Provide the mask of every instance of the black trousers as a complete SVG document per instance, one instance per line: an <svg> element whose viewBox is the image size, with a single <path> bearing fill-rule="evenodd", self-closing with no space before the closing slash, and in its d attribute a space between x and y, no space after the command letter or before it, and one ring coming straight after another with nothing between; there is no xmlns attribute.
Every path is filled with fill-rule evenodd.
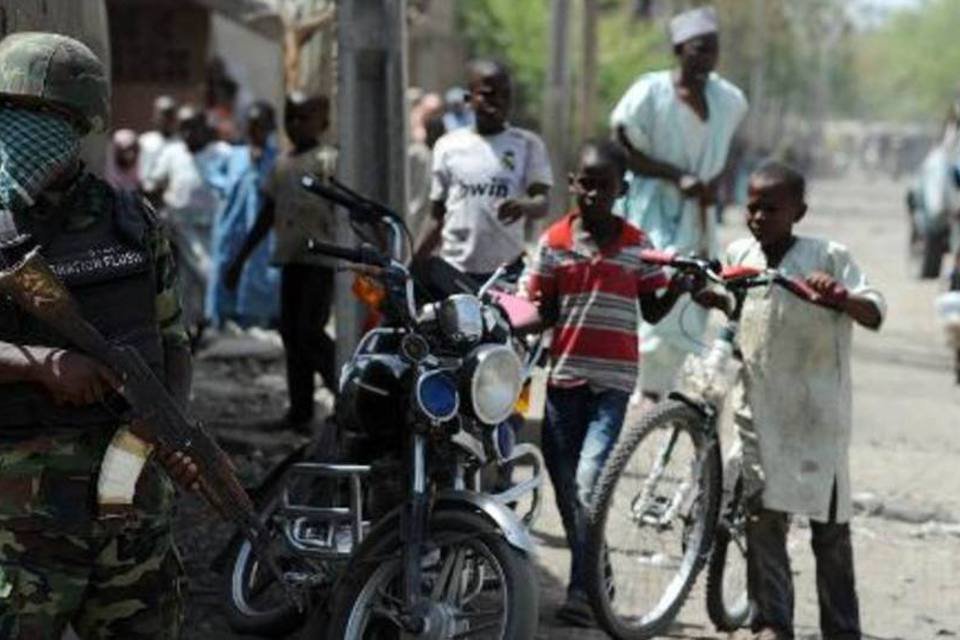
<svg viewBox="0 0 960 640"><path fill-rule="evenodd" d="M290 400L289 420L295 423L308 422L314 415L314 373L320 373L324 386L335 393L337 389L335 370L335 342L324 330L330 315L334 293L334 271L327 267L299 264L286 264L281 269L281 306L280 331L285 349L288 391Z"/></svg>
<svg viewBox="0 0 960 640"><path fill-rule="evenodd" d="M747 548L748 590L758 612L752 627L755 632L767 627L776 629L783 638L793 638L794 591L790 563L786 547L786 540L789 527L789 514L762 509L747 520ZM834 487L829 523L811 522L812 546L816 563L816 576L821 632L824 640L861 640L858 600L855 585L852 548L849 525L836 523L836 487Z"/></svg>

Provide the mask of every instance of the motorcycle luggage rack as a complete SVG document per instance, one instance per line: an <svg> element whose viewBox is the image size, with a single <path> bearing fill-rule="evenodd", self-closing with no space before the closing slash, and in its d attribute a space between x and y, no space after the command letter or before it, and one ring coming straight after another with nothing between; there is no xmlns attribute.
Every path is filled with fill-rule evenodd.
<svg viewBox="0 0 960 640"><path fill-rule="evenodd" d="M346 559L361 542L370 522L363 519L363 480L371 471L370 465L356 465L306 462L293 465L283 493L282 511L284 516L284 533L288 545L300 553L326 559ZM338 481L345 480L349 488L349 506L313 506L307 503L297 502L291 498L290 488L298 477L309 480L318 479L333 481L333 495L339 494ZM310 525L328 525L324 539L308 536ZM337 532L349 530L350 538L349 548L341 549L337 539ZM308 501L313 491L308 491Z"/></svg>

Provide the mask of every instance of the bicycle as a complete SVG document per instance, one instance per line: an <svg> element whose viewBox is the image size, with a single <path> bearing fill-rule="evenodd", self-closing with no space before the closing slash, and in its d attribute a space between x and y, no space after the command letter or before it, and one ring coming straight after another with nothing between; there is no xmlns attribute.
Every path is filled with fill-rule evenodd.
<svg viewBox="0 0 960 640"><path fill-rule="evenodd" d="M776 270L721 266L719 262L647 250L643 257L646 262L700 274L724 290L728 303L723 309L728 321L704 356L691 358L686 365L684 390L674 391L634 425L626 426L599 477L589 510L586 573L588 593L597 621L610 636L626 640L641 640L659 635L673 622L708 559L707 606L711 620L720 631L730 631L749 624L753 611L746 592L745 528L747 517L741 476L734 450L730 469L725 474L717 425L720 412L736 376L738 325L749 289L777 285L812 303L832 306L804 282ZM664 576L663 585L638 594L650 577ZM650 546L645 538L663 535L678 538ZM743 569L735 572L731 565L742 562ZM625 532L629 540L621 542L618 535ZM620 520L612 524L611 513ZM727 581L743 577L742 583ZM654 454L647 463L644 454Z"/></svg>

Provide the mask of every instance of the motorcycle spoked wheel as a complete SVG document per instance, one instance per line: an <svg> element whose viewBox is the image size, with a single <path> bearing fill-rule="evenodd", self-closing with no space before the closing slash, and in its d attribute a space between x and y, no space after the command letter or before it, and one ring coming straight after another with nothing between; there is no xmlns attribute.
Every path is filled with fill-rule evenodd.
<svg viewBox="0 0 960 640"><path fill-rule="evenodd" d="M224 576L224 608L228 624L236 633L269 637L287 637L303 625L306 615L288 600L282 588L271 574L261 567L249 541L240 538L233 547ZM337 460L336 442L332 440L335 430L329 424L304 451L292 453L269 473L265 483L260 487L257 502L258 517L266 524L271 535L271 544L281 569L305 573L316 573L316 568L294 554L286 547L280 515L284 488L288 486L289 470L293 465L304 460ZM302 481L295 484L294 493L309 491L320 499L324 495L315 484L305 485Z"/></svg>
<svg viewBox="0 0 960 640"><path fill-rule="evenodd" d="M225 578L225 606L227 621L233 631L243 634L253 634L270 637L285 637L303 624L304 616L292 603L287 600L281 587L273 576L268 573L256 557L249 541L243 540L237 547ZM281 506L281 493L278 491L267 499L259 515L270 528L274 549L279 550L283 534L274 520ZM288 565L283 557L277 557L282 570Z"/></svg>
<svg viewBox="0 0 960 640"><path fill-rule="evenodd" d="M402 602L402 545L397 527L381 529L381 536L369 536L333 590L333 599L329 607L315 611L301 636L301 640L398 640L407 638L497 640L528 640L534 638L538 622L538 584L531 558L509 545L488 520L479 515L465 511L440 511L431 517L423 563L424 594L431 603L429 629L420 635L405 633L399 626L400 606Z"/></svg>

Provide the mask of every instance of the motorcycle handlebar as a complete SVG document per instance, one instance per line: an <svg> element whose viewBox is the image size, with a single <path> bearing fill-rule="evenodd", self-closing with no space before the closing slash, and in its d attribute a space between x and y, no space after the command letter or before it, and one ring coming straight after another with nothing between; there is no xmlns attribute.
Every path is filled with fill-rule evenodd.
<svg viewBox="0 0 960 640"><path fill-rule="evenodd" d="M358 249L348 248L313 240L308 241L308 250L312 253L333 257L355 263L381 267L385 267L389 265L389 261L382 255L373 248L366 246L362 246Z"/></svg>
<svg viewBox="0 0 960 640"><path fill-rule="evenodd" d="M319 177L313 174L305 174L301 179L301 186L308 191L345 208L354 215L364 219L363 222L372 222L384 218L403 225L402 217L388 207L367 198L351 190L344 185L331 178L329 184Z"/></svg>
<svg viewBox="0 0 960 640"><path fill-rule="evenodd" d="M308 191L325 199L342 206L352 211L357 208L357 203L343 195L337 190L325 184L317 177L310 174L305 174L301 179L301 186Z"/></svg>

